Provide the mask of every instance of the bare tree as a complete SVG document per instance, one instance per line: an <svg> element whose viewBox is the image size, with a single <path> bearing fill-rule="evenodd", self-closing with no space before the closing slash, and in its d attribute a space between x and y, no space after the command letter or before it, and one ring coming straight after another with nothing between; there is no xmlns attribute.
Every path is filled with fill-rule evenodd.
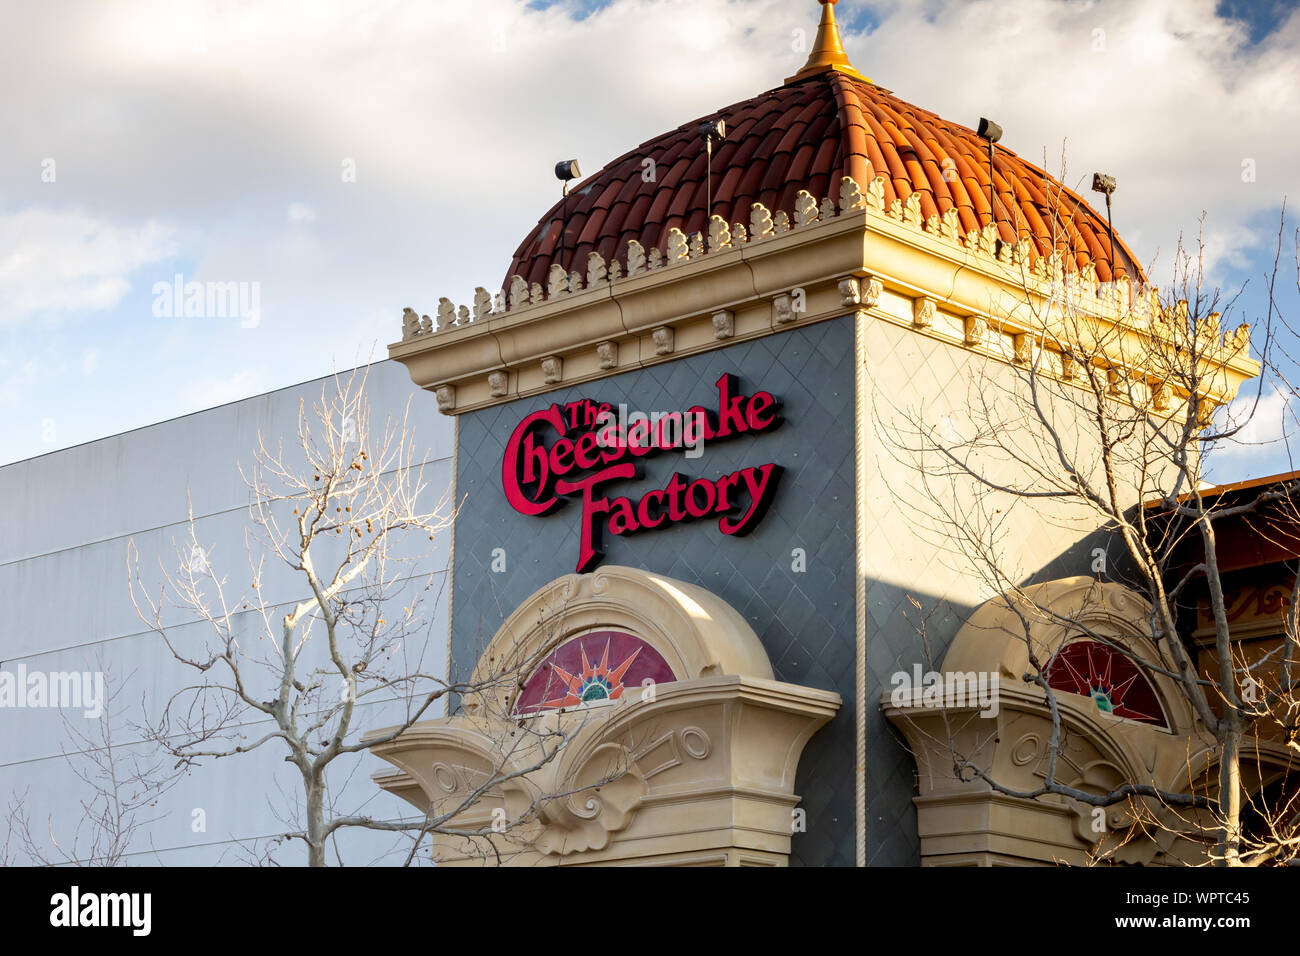
<svg viewBox="0 0 1300 956"><path fill-rule="evenodd" d="M155 748L122 719L122 699L131 677L115 683L100 659L97 666L105 681L102 711L88 727L84 719L61 716L66 739L61 756L81 783L77 817L70 833L60 830L48 814L42 827L33 821L28 790L12 799L6 812L6 839L0 857L4 866L21 861L36 865L113 867L125 865L130 855L142 851L141 840L167 814L161 809L162 797L178 783L182 771L167 767ZM149 848L156 851L150 838Z"/></svg>
<svg viewBox="0 0 1300 956"><path fill-rule="evenodd" d="M151 726L151 738L182 765L222 759L272 746L281 749L301 780L278 839L303 841L310 866L326 865L330 841L341 864L336 835L347 827L386 831L410 838L408 864L428 833L449 832L490 839L527 827L550 795L491 827L462 832L455 818L511 778L527 774L556 758L577 730L573 725L513 720L500 764L486 774L464 804L413 818L383 819L338 803L342 781L356 772L356 756L392 740L451 701L491 697L495 688L515 686L537 666L537 660L507 660L472 682L452 682L429 660L427 605L439 599L439 575L419 570L441 533L449 527L454 509L447 493L430 507L424 459L413 455L409 414L372 429L363 369L327 383L313 410L300 403L296 445L291 453L259 436L253 466L242 474L250 492L246 588L235 588L214 566L219 556L204 547L191 509L188 538L176 543L177 568L161 567L162 583L156 595L145 585L133 542L128 553L129 586L139 616L196 680L172 694ZM265 595L265 582L288 569L304 597L289 606L275 606ZM202 638L183 628L187 620L203 626ZM363 737L364 731L388 725L387 733ZM266 861L265 850L251 849L252 858ZM168 606L184 611L178 620Z"/></svg>
<svg viewBox="0 0 1300 956"><path fill-rule="evenodd" d="M1011 797L1121 808L1136 824L1128 833L1170 832L1203 848L1203 859L1222 865L1281 863L1300 858L1300 817L1295 780L1283 744L1295 750L1300 706L1293 669L1299 657L1294 593L1283 634L1265 654L1247 656L1231 633L1217 532L1227 520L1268 512L1272 528L1294 527L1300 482L1290 475L1229 495L1206 496L1206 470L1216 450L1248 439L1266 389L1297 398L1294 332L1282 317L1277 283L1285 233L1281 228L1264 314L1251 326L1233 326L1241 301L1206 282L1203 243L1177 250L1169 287L1155 290L1103 283L1066 266L1068 246L1048 243L1034 256L1016 255L1021 267L1015 301L990 318L990 335L1006 335L1014 344L1009 366L987 361L969 379L960 425L942 412L882 400L874 415L882 444L914 474L918 494L899 498L923 538L1001 603L1030 654L1024 682L1041 694L1053 728L1038 787L1008 786L988 763L947 735L954 776ZM1061 691L1051 680L1056 654L1045 658L1030 634L1042 621L1121 652L1146 673L1164 675L1177 687L1209 742L1211 772L1189 768L1181 780L1127 779L1104 786L1083 786L1066 778ZM1090 625L1086 615L1062 613L1034 585L1041 579L1019 559L1025 548L1010 519L1027 511L1046 526L1066 527L1117 542L1103 573L1145 598L1151 608L1144 635L1154 653L1144 657ZM1253 352L1264 370L1227 411L1218 411L1233 395L1227 365ZM1200 594L1213 624L1208 647L1199 654L1185 626L1189 604ZM929 652L928 618L913 598L917 627ZM1060 192L1051 201L1077 209L1078 200Z"/></svg>

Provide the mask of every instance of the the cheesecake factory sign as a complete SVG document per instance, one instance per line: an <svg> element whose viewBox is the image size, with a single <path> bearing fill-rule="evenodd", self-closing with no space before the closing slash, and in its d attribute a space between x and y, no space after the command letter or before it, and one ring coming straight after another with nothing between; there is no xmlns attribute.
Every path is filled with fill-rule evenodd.
<svg viewBox="0 0 1300 956"><path fill-rule="evenodd" d="M757 527L775 494L783 468L771 463L747 467L713 478L695 478L675 472L665 486L634 497L612 493L614 483L644 480L644 459L664 452L685 450L688 459L712 443L771 430L781 424L780 402L766 390L745 396L735 375L724 374L716 381L717 409L697 405L683 412L638 414L586 399L537 411L523 419L511 434L502 462L502 485L508 501L521 515L536 516L551 514L572 498L582 503L578 573L589 571L601 562L603 534L631 535L690 521L716 519L720 533L741 537Z"/></svg>

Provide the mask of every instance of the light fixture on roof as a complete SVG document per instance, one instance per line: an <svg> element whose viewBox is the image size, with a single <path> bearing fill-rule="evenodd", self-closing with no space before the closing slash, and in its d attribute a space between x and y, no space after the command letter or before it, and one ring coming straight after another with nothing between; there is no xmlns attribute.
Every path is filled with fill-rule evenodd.
<svg viewBox="0 0 1300 956"><path fill-rule="evenodd" d="M580 178L581 174L577 159L558 162L555 167L555 176L563 183L561 226L558 263L564 266L565 243L567 228L567 198L572 180Z"/></svg>
<svg viewBox="0 0 1300 956"><path fill-rule="evenodd" d="M990 222L995 226L995 253L1000 252L1001 240L997 234L994 180L994 144L1000 140L1003 134L1003 129L997 122L981 116L977 131L979 136L987 141L988 145L989 171L990 179L989 190Z"/></svg>
<svg viewBox="0 0 1300 956"><path fill-rule="evenodd" d="M1112 280L1113 282L1117 277L1115 254L1114 233L1112 219L1111 198L1117 187L1117 181L1114 176L1097 172L1093 175L1092 189L1105 195L1110 249L1110 265Z"/></svg>
<svg viewBox="0 0 1300 956"><path fill-rule="evenodd" d="M997 123L987 118L981 117L978 128L978 135L992 143L999 142L1003 134L1003 128Z"/></svg>
<svg viewBox="0 0 1300 956"><path fill-rule="evenodd" d="M565 191L567 193L570 181L580 178L581 174L577 159L573 159L560 162L556 164L555 171L556 178L563 182Z"/></svg>
<svg viewBox="0 0 1300 956"><path fill-rule="evenodd" d="M714 140L722 141L726 136L726 128L725 121L721 118L701 123L698 130L699 136L705 141L706 151L706 203L705 210L706 228L712 213L711 169L713 145Z"/></svg>
<svg viewBox="0 0 1300 956"><path fill-rule="evenodd" d="M720 140L726 138L726 128L725 121L720 119L700 123L699 131L699 135L706 140L710 140L715 139Z"/></svg>

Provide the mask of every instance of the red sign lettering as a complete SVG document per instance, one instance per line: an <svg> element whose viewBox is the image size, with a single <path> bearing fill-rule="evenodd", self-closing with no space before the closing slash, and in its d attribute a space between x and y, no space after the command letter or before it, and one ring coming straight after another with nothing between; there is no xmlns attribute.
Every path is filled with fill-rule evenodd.
<svg viewBox="0 0 1300 956"><path fill-rule="evenodd" d="M664 488L650 491L637 499L608 495L606 485L644 477L643 458L664 452L771 430L781 424L780 402L766 390L745 396L735 375L723 374L716 382L718 397L716 413L697 405L687 411L654 416L639 415L635 422L618 420L611 406L585 399L562 406L556 404L524 417L510 437L502 462L502 488L511 506L521 514L537 517L555 512L570 498L581 500L580 549L577 572L588 572L603 560L602 534L631 535L680 523L716 518L721 533L741 537L756 528L773 500L783 469L772 463L743 468L712 480L674 473Z"/></svg>

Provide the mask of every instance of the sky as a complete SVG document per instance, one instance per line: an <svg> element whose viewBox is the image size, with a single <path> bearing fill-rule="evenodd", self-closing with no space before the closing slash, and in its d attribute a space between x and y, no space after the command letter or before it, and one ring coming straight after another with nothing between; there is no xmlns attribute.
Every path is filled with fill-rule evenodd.
<svg viewBox="0 0 1300 956"><path fill-rule="evenodd" d="M4 32L0 36L0 347L0 463L15 461L306 380L386 354L406 305L432 314L441 295L468 304L477 285L496 288L518 242L558 197L554 162L577 156L586 173L660 132L780 84L805 60L795 47L814 30L820 7L811 0L422 0L261 0L254 2L48 0L38 4L5 0ZM1257 317L1284 201L1300 182L1300 19L1295 4L1256 0L842 0L837 8L854 65L904 99L968 126L989 115L1005 127L1002 145L1053 171L1084 193L1095 169L1116 175L1115 228L1159 281L1166 276L1177 241L1203 228L1210 276L1229 289L1246 288L1239 320ZM1270 392L1251 445L1229 450L1215 476L1224 480L1290 468L1279 440L1294 408ZM169 289L194 281L230 294L229 307L187 316ZM1294 261L1283 255L1284 287L1295 293Z"/></svg>

